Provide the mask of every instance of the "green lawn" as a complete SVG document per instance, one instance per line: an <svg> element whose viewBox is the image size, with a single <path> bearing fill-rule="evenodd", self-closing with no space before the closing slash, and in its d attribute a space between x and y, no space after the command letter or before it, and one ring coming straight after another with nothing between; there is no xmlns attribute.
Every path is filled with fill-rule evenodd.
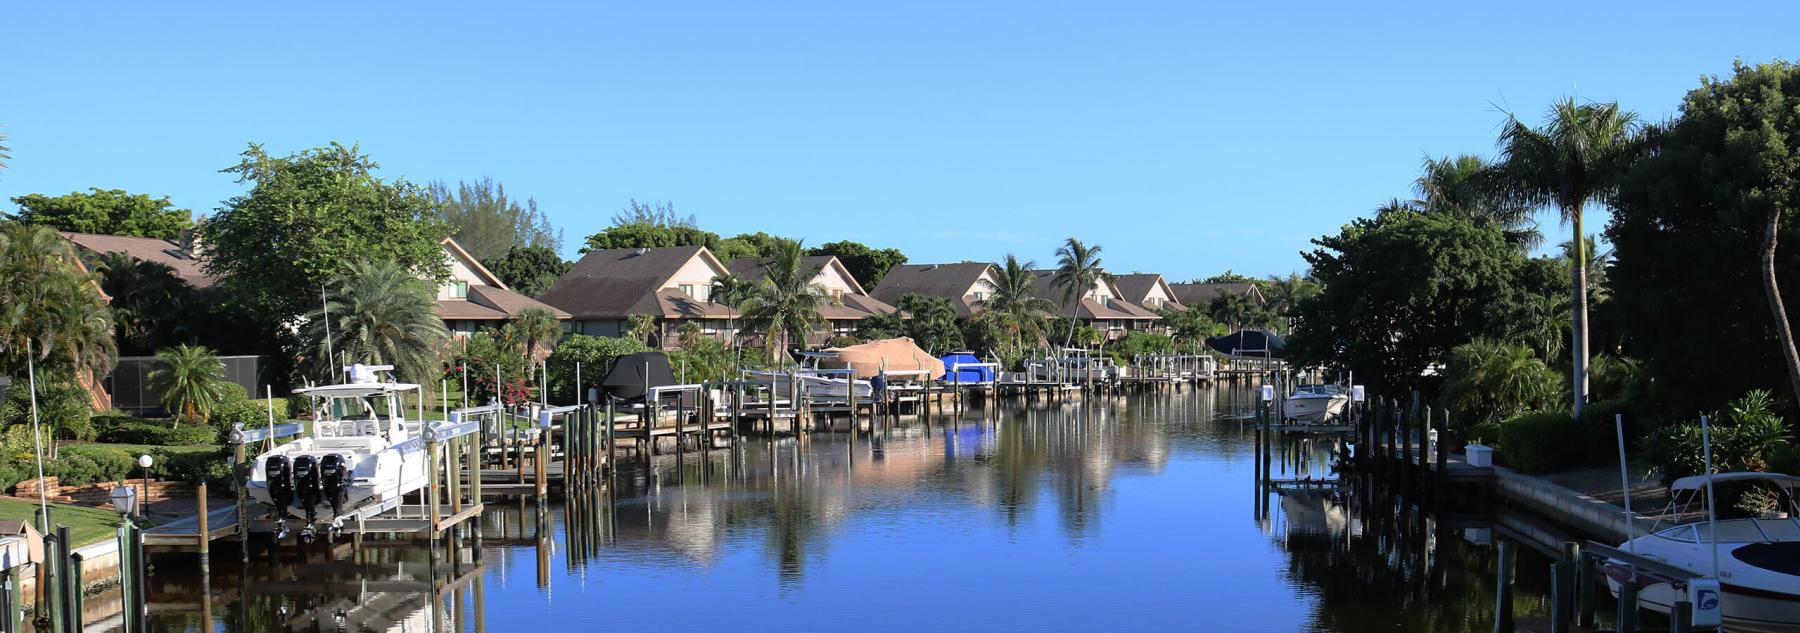
<svg viewBox="0 0 1800 633"><path fill-rule="evenodd" d="M68 525L72 539L78 547L115 538L120 516L109 508L96 508L55 504L50 504L53 530L56 524ZM0 519L11 519L22 520L36 526L36 513L39 505L32 501L20 499L0 499Z"/></svg>

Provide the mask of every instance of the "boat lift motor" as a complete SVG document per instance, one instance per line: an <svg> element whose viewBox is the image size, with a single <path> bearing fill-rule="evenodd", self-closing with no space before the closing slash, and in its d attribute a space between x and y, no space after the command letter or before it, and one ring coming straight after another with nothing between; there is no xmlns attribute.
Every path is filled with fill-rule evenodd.
<svg viewBox="0 0 1800 633"><path fill-rule="evenodd" d="M265 462L265 478L273 508L273 517L277 522L276 540L285 538L287 528L286 520L289 514L288 509L292 503L294 495L291 469L287 457L282 455L272 455Z"/></svg>
<svg viewBox="0 0 1800 633"><path fill-rule="evenodd" d="M316 520L316 507L321 501L320 472L316 458L310 455L301 455L294 459L294 482L295 492L301 502L305 520L299 536L302 543L311 543L314 539L314 524Z"/></svg>

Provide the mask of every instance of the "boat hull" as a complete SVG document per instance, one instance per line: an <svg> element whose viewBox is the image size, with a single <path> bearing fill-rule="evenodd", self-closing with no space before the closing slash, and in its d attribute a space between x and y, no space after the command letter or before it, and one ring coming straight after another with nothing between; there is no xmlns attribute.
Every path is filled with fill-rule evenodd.
<svg viewBox="0 0 1800 633"><path fill-rule="evenodd" d="M1735 632L1758 633L1800 633L1800 594L1784 594L1721 583L1720 606L1725 630ZM1639 580L1638 598L1642 607L1663 614L1669 614L1673 605L1683 597L1670 583ZM1629 572L1623 567L1609 565L1606 569L1608 587L1615 598L1619 595L1622 580L1628 577Z"/></svg>
<svg viewBox="0 0 1800 633"><path fill-rule="evenodd" d="M1322 423L1334 420L1340 416L1348 405L1349 397L1344 395L1296 395L1287 399L1287 408L1285 414L1288 419L1306 423Z"/></svg>

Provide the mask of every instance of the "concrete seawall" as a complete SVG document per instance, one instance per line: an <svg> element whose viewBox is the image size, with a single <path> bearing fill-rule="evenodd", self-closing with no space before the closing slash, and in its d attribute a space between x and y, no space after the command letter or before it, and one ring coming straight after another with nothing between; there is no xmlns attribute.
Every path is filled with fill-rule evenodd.
<svg viewBox="0 0 1800 633"><path fill-rule="evenodd" d="M1540 478L1520 473L1511 469L1495 466L1493 470L1495 492L1508 504L1565 524L1572 528L1616 544L1626 540L1628 534L1639 536L1647 534L1654 524L1654 520L1640 515L1628 516L1623 508Z"/></svg>

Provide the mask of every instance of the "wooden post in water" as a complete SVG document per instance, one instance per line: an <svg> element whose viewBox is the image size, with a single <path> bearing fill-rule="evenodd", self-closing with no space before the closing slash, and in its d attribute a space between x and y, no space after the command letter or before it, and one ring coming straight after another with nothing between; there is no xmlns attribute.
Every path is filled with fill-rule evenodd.
<svg viewBox="0 0 1800 633"><path fill-rule="evenodd" d="M1567 551L1574 551L1577 557L1575 589L1577 624L1583 628L1591 630L1595 627L1596 612L1595 585L1600 582L1597 576L1598 569L1595 565L1593 558L1580 551L1578 545Z"/></svg>
<svg viewBox="0 0 1800 633"><path fill-rule="evenodd" d="M200 556L200 565L203 570L210 569L210 540L208 494L207 484L203 479L197 483L198 539L198 548ZM147 499L140 501L147 503Z"/></svg>
<svg viewBox="0 0 1800 633"><path fill-rule="evenodd" d="M616 425L616 417L613 399L609 394L606 398L606 424L604 441L605 445L605 462L602 467L611 468L614 464L616 443L615 437Z"/></svg>
<svg viewBox="0 0 1800 633"><path fill-rule="evenodd" d="M1617 630L1623 632L1638 632L1639 612L1639 588L1634 570L1631 576L1627 581L1621 582L1618 597Z"/></svg>
<svg viewBox="0 0 1800 633"><path fill-rule="evenodd" d="M1670 627L1671 633L1691 633L1693 614L1692 604L1686 600L1685 594L1677 598L1670 615Z"/></svg>
<svg viewBox="0 0 1800 633"><path fill-rule="evenodd" d="M1494 633L1516 633L1513 610L1514 544L1509 541L1499 541L1498 546L1498 558L1496 568L1496 599Z"/></svg>

